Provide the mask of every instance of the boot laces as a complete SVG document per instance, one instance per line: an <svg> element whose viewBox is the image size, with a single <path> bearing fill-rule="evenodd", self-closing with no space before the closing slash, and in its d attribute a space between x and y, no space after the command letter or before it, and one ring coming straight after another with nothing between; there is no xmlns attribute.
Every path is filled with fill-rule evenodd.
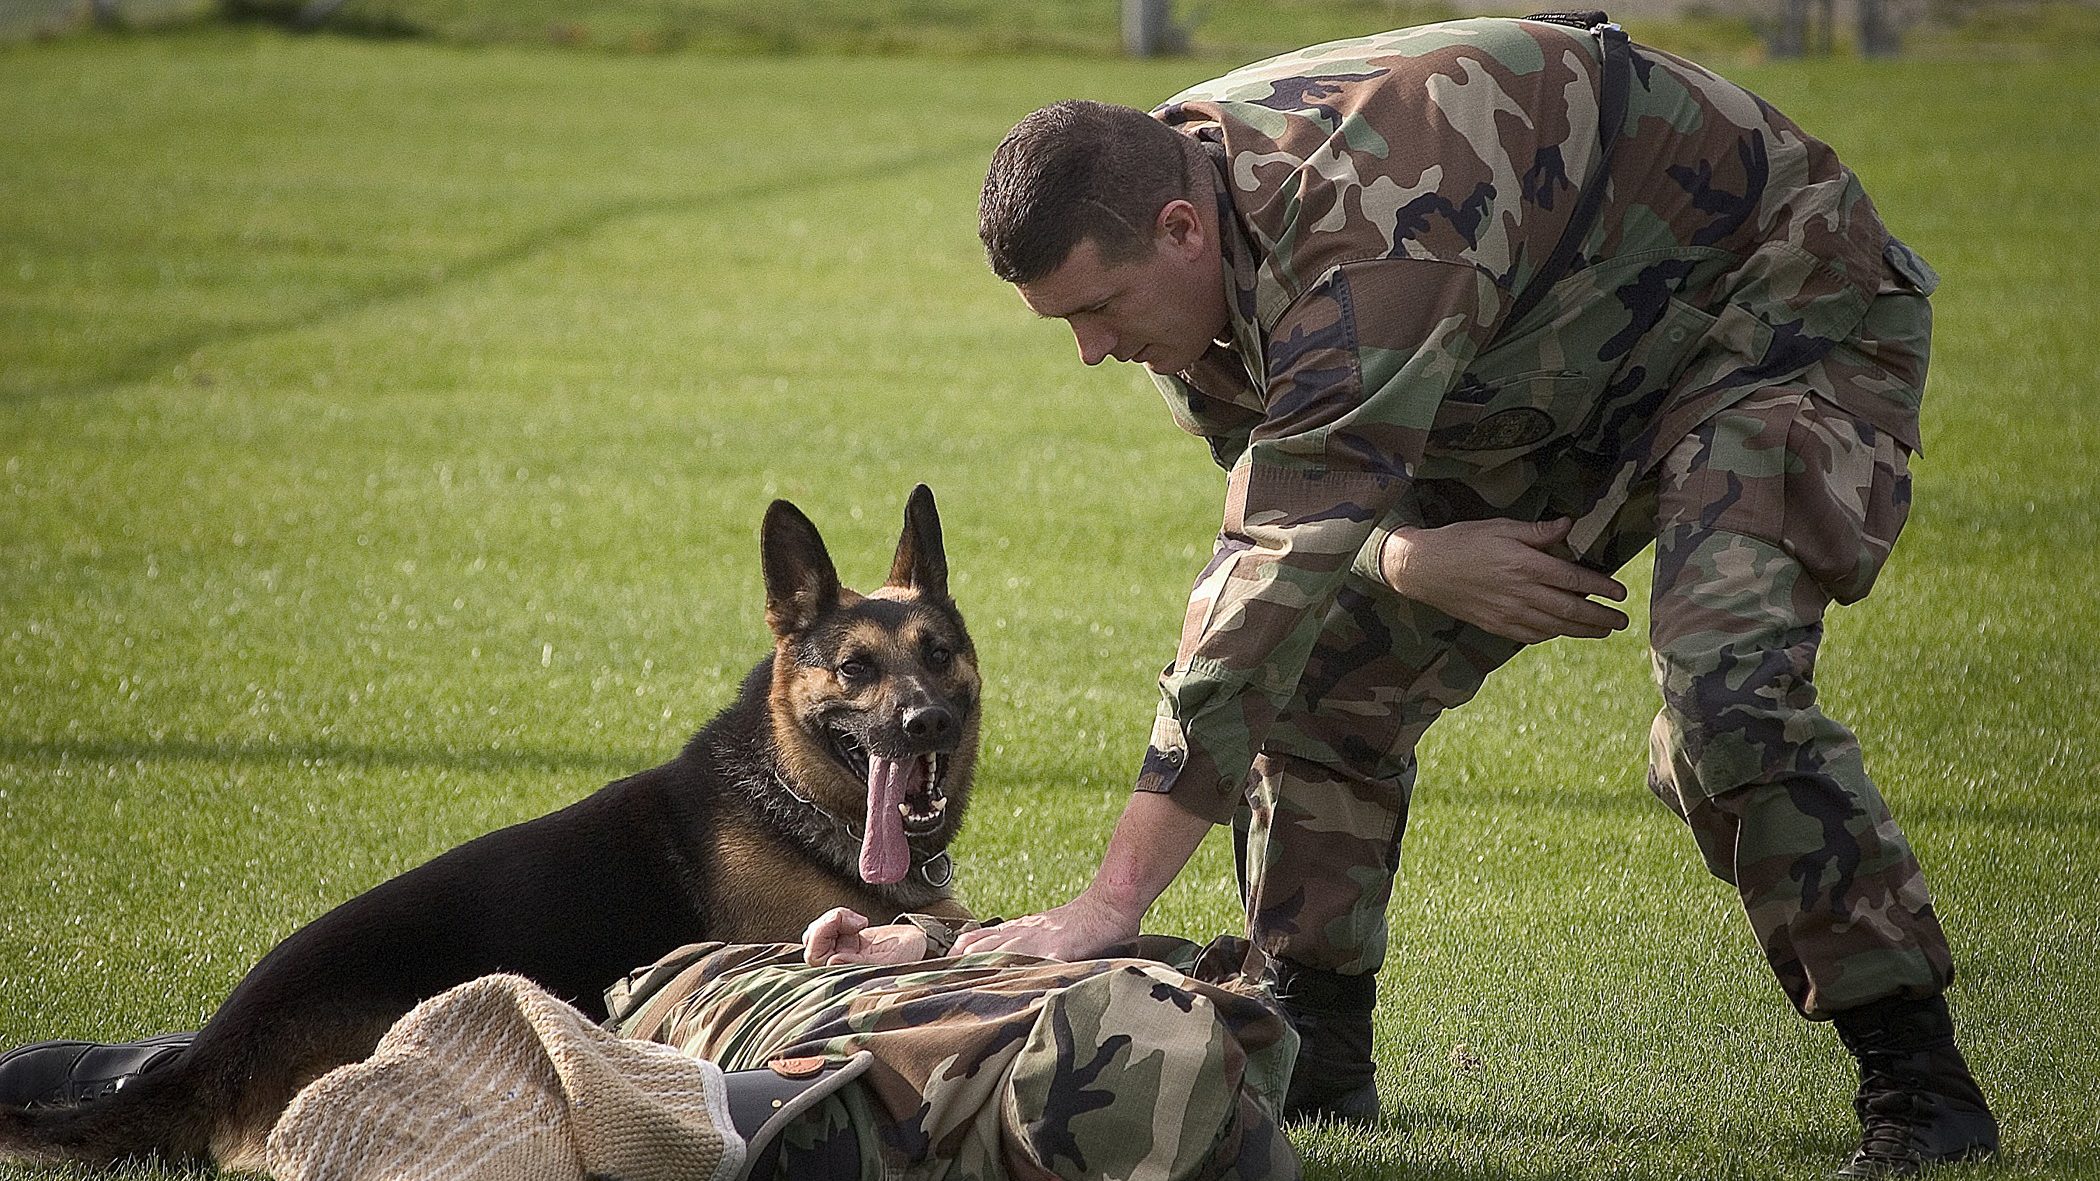
<svg viewBox="0 0 2100 1181"><path fill-rule="evenodd" d="M1862 1056L1862 1080L1857 1107L1863 1130L1858 1159L1864 1163L1900 1168L1917 1166L1923 1159L1919 1140L1921 1129L1931 1118L1923 1092L1930 1090L1931 1079L1920 1076L1913 1056L1870 1054Z"/></svg>
<svg viewBox="0 0 2100 1181"><path fill-rule="evenodd" d="M1914 1140L1914 1130L1919 1117L1916 1098L1905 1090L1890 1088L1866 1097L1860 1108L1863 1133L1856 1159L1864 1163L1895 1165L1915 1163L1919 1159Z"/></svg>

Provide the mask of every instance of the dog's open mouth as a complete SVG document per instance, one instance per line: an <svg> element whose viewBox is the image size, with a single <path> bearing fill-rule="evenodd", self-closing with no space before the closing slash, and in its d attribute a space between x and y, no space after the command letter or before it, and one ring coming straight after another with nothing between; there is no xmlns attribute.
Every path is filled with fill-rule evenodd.
<svg viewBox="0 0 2100 1181"><path fill-rule="evenodd" d="M938 753L929 753L916 757L921 765L917 777L921 789L906 794L898 806L907 832L914 836L926 834L938 828L944 818L947 802L943 787L943 779L946 769L946 757Z"/></svg>
<svg viewBox="0 0 2100 1181"><path fill-rule="evenodd" d="M932 752L895 758L872 753L853 736L837 727L827 729L833 756L868 785L868 804L860 862L862 879L874 884L889 884L901 880L910 868L909 838L926 835L940 829L948 802L943 789L949 756Z"/></svg>

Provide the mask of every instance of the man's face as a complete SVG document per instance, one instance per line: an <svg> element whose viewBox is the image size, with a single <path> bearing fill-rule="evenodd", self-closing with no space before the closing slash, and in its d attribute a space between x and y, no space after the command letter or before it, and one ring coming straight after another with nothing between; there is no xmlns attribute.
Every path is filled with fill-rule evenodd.
<svg viewBox="0 0 2100 1181"><path fill-rule="evenodd" d="M1042 317L1064 319L1072 329L1083 362L1091 367L1106 358L1138 362L1155 373L1170 374L1189 369L1228 328L1228 314L1223 291L1222 259L1215 242L1185 200L1165 206L1150 253L1126 262L1106 263L1094 239L1082 240L1056 269L1036 281L1016 285L1027 305Z"/></svg>

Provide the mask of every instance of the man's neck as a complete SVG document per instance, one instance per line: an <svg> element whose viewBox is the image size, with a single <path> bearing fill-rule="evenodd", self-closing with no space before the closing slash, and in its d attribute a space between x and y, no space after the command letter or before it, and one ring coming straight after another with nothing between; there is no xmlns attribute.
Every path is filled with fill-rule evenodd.
<svg viewBox="0 0 2100 1181"><path fill-rule="evenodd" d="M1195 207L1204 231L1211 241L1219 243L1222 258L1223 240L1220 234L1224 228L1219 223L1216 195L1220 185L1217 171L1209 155L1197 141L1185 135L1179 137L1190 189L1189 200Z"/></svg>

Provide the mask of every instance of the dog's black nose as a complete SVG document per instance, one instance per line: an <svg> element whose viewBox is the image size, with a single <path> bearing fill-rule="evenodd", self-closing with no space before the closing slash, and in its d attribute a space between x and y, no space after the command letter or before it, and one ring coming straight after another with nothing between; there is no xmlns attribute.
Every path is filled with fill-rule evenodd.
<svg viewBox="0 0 2100 1181"><path fill-rule="evenodd" d="M935 740L945 737L955 724L952 713L946 707L936 706L909 707L903 712L902 725L907 736L916 740Z"/></svg>

